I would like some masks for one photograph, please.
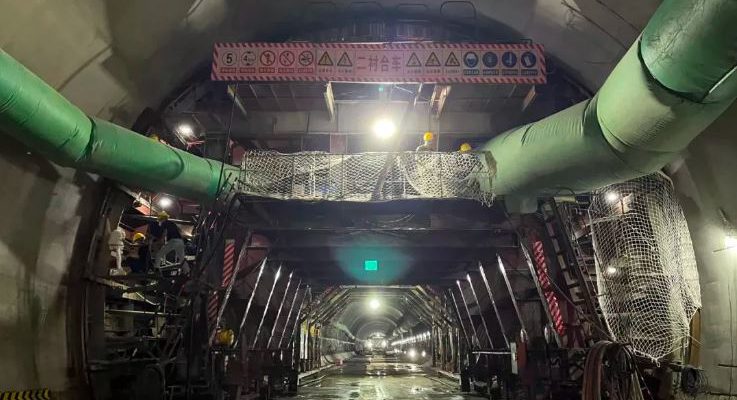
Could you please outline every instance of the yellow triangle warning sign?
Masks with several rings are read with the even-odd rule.
[[[420,67],[423,65],[422,64],[419,59],[415,52],[413,52],[408,61],[406,66],[409,67]]]
[[[453,52],[451,52],[448,57],[445,63],[445,66],[450,67],[458,67],[461,65],[460,64],[457,57],[456,56]]]
[[[332,60],[330,56],[326,50],[323,55],[321,57],[318,62],[318,65],[323,66],[332,66],[334,65]]]
[[[343,52],[337,64],[338,66],[347,67],[351,67],[352,63],[347,53],[348,52]]]
[[[440,62],[435,52],[432,52],[428,58],[425,64],[425,66],[432,67],[437,67],[441,66]]]

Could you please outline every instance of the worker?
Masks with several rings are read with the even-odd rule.
[[[167,255],[173,251],[175,253],[174,264],[178,265],[183,263],[185,260],[185,247],[179,227],[176,224],[169,220],[169,214],[162,210],[157,216],[159,224],[161,238],[156,238],[164,241],[164,245],[157,251],[154,262],[154,267],[158,269],[162,268],[167,260]]]
[[[472,147],[469,143],[465,142],[461,144],[459,150],[460,153],[467,153],[471,151],[472,151]]]
[[[416,151],[434,151],[435,149],[433,145],[432,144],[434,137],[433,133],[429,131],[428,131],[424,133],[423,137],[423,141],[424,143],[416,148]]]
[[[150,261],[150,248],[149,244],[146,240],[146,236],[142,233],[136,232],[133,237],[131,246],[128,252],[128,256],[125,260],[125,264],[133,273],[145,273],[148,269]]]
[[[125,271],[122,267],[124,243],[126,233],[124,229],[118,226],[110,233],[108,242],[110,253],[115,261],[115,268],[111,269],[110,275],[114,276],[121,275],[125,275]]]

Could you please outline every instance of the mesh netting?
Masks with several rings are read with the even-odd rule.
[[[354,201],[360,202],[426,198],[426,199],[459,198],[477,200],[489,206],[493,200],[491,182],[494,172],[494,165],[490,155],[484,152],[462,153],[424,152],[366,153],[344,155],[319,152],[307,152],[288,154],[272,152],[248,152],[243,159],[238,191],[249,195],[281,199],[311,200]]]
[[[684,215],[676,199],[671,183],[660,175],[652,175],[605,188],[595,194],[590,210],[590,214],[597,268],[597,283],[601,306],[606,323],[616,340],[631,343],[636,350],[657,359],[670,353],[681,345],[681,340],[688,336],[690,320],[701,305],[698,275],[692,244]]]

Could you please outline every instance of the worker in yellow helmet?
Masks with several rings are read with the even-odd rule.
[[[151,258],[150,247],[146,240],[146,236],[142,232],[137,232],[133,235],[132,242],[133,242],[128,251],[128,255],[125,261],[126,266],[134,273],[144,273],[148,270]]]
[[[469,143],[465,142],[460,145],[459,152],[464,153],[470,152],[472,150],[472,146]]]
[[[164,245],[156,253],[154,261],[154,268],[159,269],[164,267],[167,262],[167,257],[170,253],[174,253],[173,262],[174,265],[181,265],[185,260],[185,247],[181,231],[175,223],[169,220],[169,215],[164,211],[160,211],[157,215],[158,225],[158,229],[156,233],[160,236],[156,237],[159,241],[164,241]]]
[[[423,138],[423,144],[422,144],[416,148],[416,151],[431,151],[435,150],[433,145],[432,144],[434,137],[433,133],[429,131],[428,131],[424,133]]]

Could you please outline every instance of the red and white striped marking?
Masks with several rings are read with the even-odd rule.
[[[506,84],[546,84],[546,72],[543,46],[538,44],[485,44],[418,42],[394,43],[310,43],[306,42],[280,43],[253,42],[249,43],[216,43],[214,47],[211,79],[223,81],[306,81],[437,83],[445,84],[460,83]],[[262,64],[261,52],[270,52],[278,56],[290,52],[288,59],[294,59],[306,52],[312,55],[304,58],[304,62],[286,66],[274,61],[272,55],[267,55],[268,64]],[[527,67],[522,64],[522,56],[525,52],[534,54],[533,65]],[[504,65],[502,56],[509,53],[514,54],[515,63]],[[488,64],[483,56],[491,52],[497,61],[494,65]],[[428,56],[434,53],[440,62],[432,64]],[[420,60],[420,66],[410,62],[413,56]],[[451,54],[456,63],[450,63]],[[321,58],[328,55],[324,64]],[[339,60],[349,60],[341,64]]]
[[[537,238],[533,240],[533,255],[535,262],[538,280],[550,312],[555,331],[561,336],[565,335],[566,329],[559,302],[552,286],[548,272],[547,262],[545,256],[543,242]]]
[[[224,291],[231,287],[231,284],[235,274],[235,242],[232,238],[225,241],[224,252],[222,276],[221,280],[220,289]],[[222,307],[220,303],[220,291],[213,291],[208,300],[207,313],[211,328],[213,332],[217,327],[219,320]]]

